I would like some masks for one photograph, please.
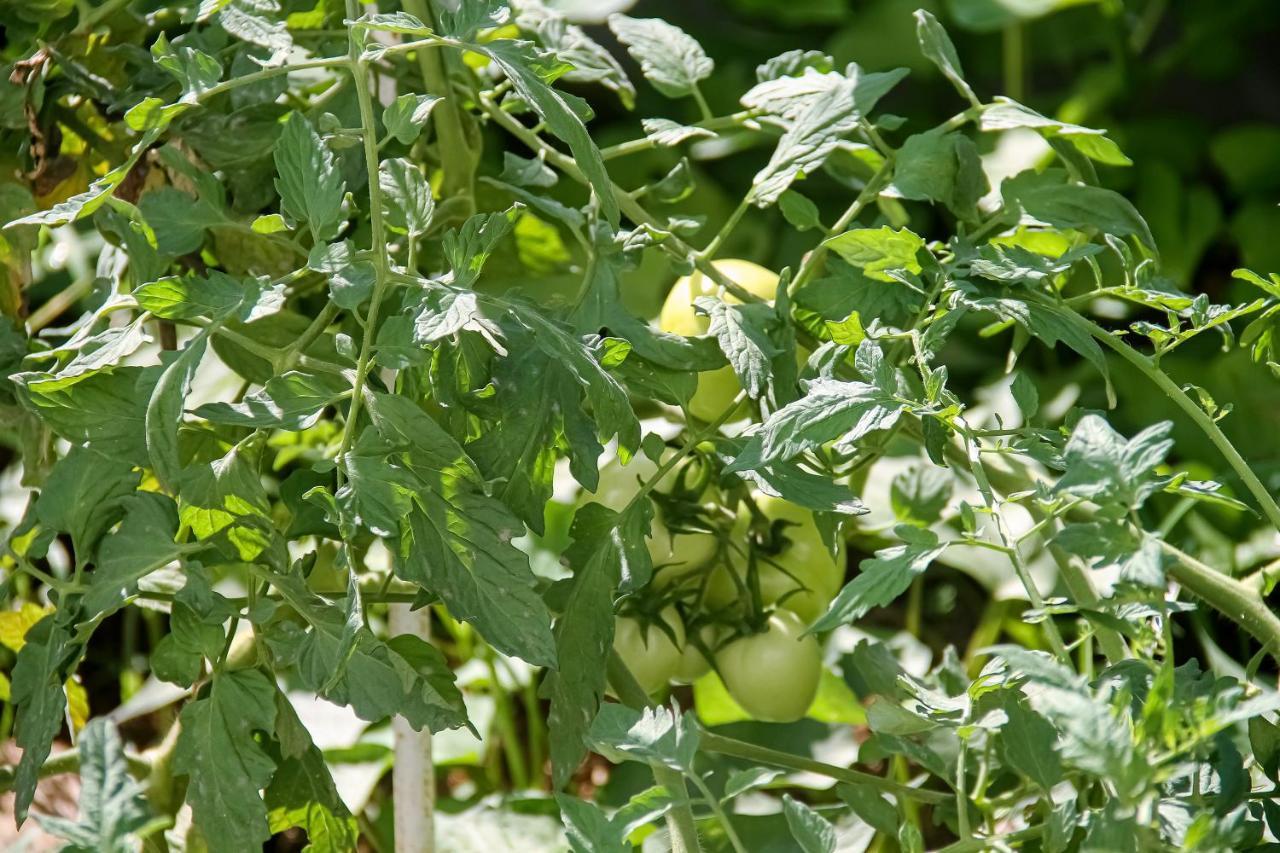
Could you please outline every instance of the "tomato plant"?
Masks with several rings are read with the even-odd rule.
[[[999,31],[1000,69],[989,73],[992,51],[959,49],[934,13],[858,4],[883,26],[862,26],[845,41],[787,44],[754,66],[724,40],[746,39],[719,8],[844,22],[843,4],[733,0],[716,6],[705,46],[683,26],[610,6],[537,0],[0,0],[0,792],[9,795],[18,835],[7,846],[44,846],[55,835],[75,850],[1271,850],[1280,838],[1280,621],[1270,605],[1280,575],[1275,416],[1280,275],[1222,266],[1214,190],[1179,191],[1173,138],[1148,172],[1130,156],[1138,133],[1093,126],[1103,104],[1139,97],[1109,83],[1098,98],[1042,111],[1026,89],[1062,76],[1025,73],[1032,22],[1073,21],[1061,31],[1106,47],[1107,80],[1140,83],[1132,60],[1167,40],[1175,52],[1152,65],[1154,79],[1201,41],[1159,30],[1162,21],[1200,21],[1207,13],[1163,3],[943,4],[966,33]],[[1212,142],[1230,192],[1244,197],[1233,234],[1265,232],[1272,139],[1264,129]],[[59,786],[78,773],[78,805]]]

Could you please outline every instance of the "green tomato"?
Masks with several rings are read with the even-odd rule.
[[[652,624],[644,625],[636,619],[628,617],[616,617],[615,622],[615,632],[613,648],[643,689],[650,694],[654,694],[666,686],[676,673],[682,661],[682,649],[685,645],[685,632],[683,622],[674,606],[669,606],[660,614],[660,618],[675,634],[675,643],[662,628]]]
[[[719,285],[696,269],[692,274],[678,279],[667,296],[659,315],[659,326],[663,331],[688,337],[706,335],[710,319],[695,312],[694,302],[697,297],[717,295]],[[730,366],[699,374],[697,389],[689,404],[689,411],[701,420],[712,421],[722,413],[742,390],[739,381]],[[770,302],[775,297],[779,277],[773,272],[755,263],[738,259],[725,259],[712,262],[715,268],[744,289]],[[741,302],[728,292],[721,295],[726,304]]]
[[[655,505],[655,512],[646,546],[655,567],[662,567],[654,576],[655,585],[661,589],[675,580],[703,567],[715,556],[718,546],[716,537],[709,533],[688,533],[672,534],[664,522],[660,510]],[[653,476],[659,466],[643,454],[636,454],[625,467],[615,460],[602,468],[596,493],[584,493],[585,498],[594,500],[615,511],[621,511],[637,492],[641,483]],[[665,475],[658,485],[657,491],[669,491],[678,468]],[[668,449],[663,457],[664,462],[676,451]]]
[[[802,636],[806,626],[799,616],[787,610],[778,610],[770,617],[765,631],[732,641],[716,654],[717,669],[731,697],[755,719],[768,722],[793,722],[803,717],[816,696],[822,672],[821,648],[813,636]]]
[[[785,500],[756,494],[755,500],[759,509],[769,520],[790,522],[781,531],[787,542],[781,553],[757,556],[757,567],[762,601],[765,605],[776,604],[800,615],[805,622],[810,624],[823,614],[844,583],[845,553],[843,541],[839,544],[836,559],[832,558],[816,526],[812,513]],[[718,566],[707,583],[706,603],[714,609],[726,608],[741,597],[740,588],[729,572],[735,573],[745,587],[748,566],[746,554],[731,548],[726,565]],[[751,515],[744,509],[734,530],[735,540],[745,543]]]

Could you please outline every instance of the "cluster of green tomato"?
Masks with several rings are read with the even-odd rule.
[[[645,690],[655,695],[673,684],[690,684],[715,670],[731,696],[752,718],[783,723],[802,718],[814,700],[822,673],[822,653],[817,638],[804,632],[826,609],[843,584],[845,563],[842,544],[834,555],[822,539],[811,512],[783,500],[756,492],[734,495],[719,491],[709,470],[715,460],[697,455],[667,472],[651,493],[656,509],[647,546],[655,568],[654,579],[631,613],[617,617],[614,649]],[[658,322],[664,331],[688,336],[706,334],[708,321],[691,307],[696,296],[716,294],[716,284],[698,273],[680,279],[668,296]],[[616,460],[602,468],[597,491],[583,498],[621,510],[659,469],[659,463],[640,453],[623,466]],[[688,411],[700,419],[711,421],[731,405],[741,388],[730,367],[702,374]],[[772,299],[779,279],[773,272],[745,261],[719,261],[715,265],[735,282],[764,299]]]

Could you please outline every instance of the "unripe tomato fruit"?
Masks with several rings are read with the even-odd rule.
[[[688,337],[707,334],[710,319],[694,310],[694,300],[700,296],[717,296],[718,284],[696,269],[691,275],[679,278],[667,296],[659,315],[659,326],[663,331]],[[698,387],[689,404],[689,412],[703,421],[714,421],[742,390],[739,382],[731,367],[725,367],[701,373],[698,378]],[[765,300],[772,301],[775,296],[779,278],[777,274],[755,263],[738,259],[725,259],[712,262],[716,269],[742,288]],[[721,296],[726,303],[734,304],[741,302],[733,294],[726,292]]]
[[[661,627],[654,625],[643,626],[637,619],[629,617],[616,617],[613,648],[646,693],[653,694],[665,687],[675,674],[681,663],[683,648],[685,644],[685,632],[683,622],[675,608],[669,606],[660,614],[660,618],[675,634],[675,643]]]
[[[845,572],[845,546],[841,541],[834,560],[823,541],[810,511],[782,499],[756,494],[755,499],[758,508],[769,520],[791,522],[780,529],[787,542],[781,553],[756,557],[762,603],[775,604],[799,614],[806,624],[810,624],[823,614],[843,584]],[[724,608],[740,597],[740,589],[728,572],[733,571],[746,585],[748,557],[736,549],[730,549],[727,564],[717,568],[708,582],[706,600],[713,609]],[[749,512],[743,509],[733,534],[740,544],[744,543],[750,520]]]
[[[672,535],[663,520],[660,509],[656,505],[650,536],[645,543],[655,567],[663,567],[654,574],[655,584],[661,588],[678,578],[703,566],[713,558],[717,550],[717,538],[711,533],[683,533]],[[622,510],[637,492],[641,484],[655,474],[659,465],[643,454],[636,454],[625,467],[615,460],[601,469],[597,490],[583,496],[616,511]],[[658,485],[657,491],[669,491],[679,470],[678,466],[665,475]],[[675,451],[669,449],[662,457],[665,462]]]
[[[821,648],[813,636],[802,636],[806,626],[798,615],[786,610],[779,610],[770,616],[766,631],[732,641],[716,654],[717,669],[730,696],[755,719],[768,722],[793,722],[803,717],[815,698],[822,672]]]

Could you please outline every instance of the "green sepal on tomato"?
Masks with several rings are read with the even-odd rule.
[[[823,614],[843,584],[845,573],[845,545],[840,541],[834,558],[823,540],[811,512],[782,499],[756,494],[754,501],[761,515],[771,523],[768,538],[777,540],[769,544],[778,549],[760,548],[756,555],[756,567],[762,606],[776,605],[797,613],[806,624],[811,624]],[[742,547],[730,547],[727,561],[716,567],[708,581],[706,603],[714,609],[728,608],[741,599],[748,586],[748,549],[752,515],[745,508],[740,513],[731,538],[733,543]]]

